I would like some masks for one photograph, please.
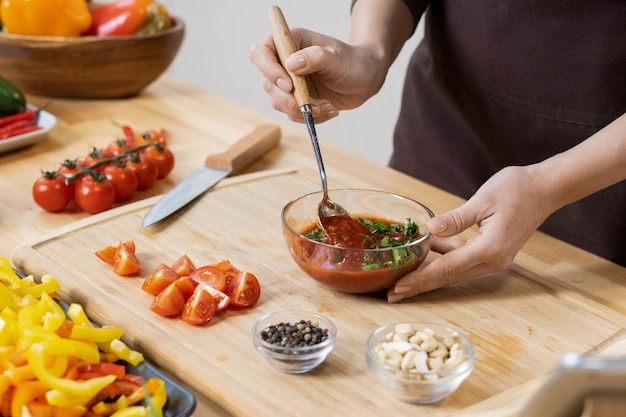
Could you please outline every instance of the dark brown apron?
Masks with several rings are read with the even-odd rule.
[[[394,135],[394,149],[389,166],[468,199],[489,177],[505,166],[531,164],[573,147],[626,112],[626,1],[612,0],[501,0],[479,1],[451,0],[430,2],[426,12],[425,38],[412,56],[405,81],[401,110]],[[547,219],[540,230],[626,267],[626,180],[615,185],[559,210]],[[419,8],[418,2],[405,1]]]

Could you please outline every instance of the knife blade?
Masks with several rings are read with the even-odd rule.
[[[147,213],[142,221],[142,227],[147,227],[169,216],[195,199],[226,177],[239,172],[273,148],[279,143],[281,134],[279,127],[275,125],[259,125],[251,133],[246,135],[237,141],[225,152],[208,156],[203,166],[181,182],[173,189],[163,196]]]

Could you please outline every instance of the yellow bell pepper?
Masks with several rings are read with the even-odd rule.
[[[89,28],[93,20],[86,0],[1,0],[0,7],[0,13],[3,25],[7,32],[15,34],[42,36],[76,37]]]
[[[70,415],[81,415],[86,413],[95,395],[115,381],[118,376],[113,373],[89,379],[76,378],[79,367],[88,364],[98,364],[104,359],[109,363],[120,359],[135,365],[143,362],[143,354],[131,349],[119,339],[123,332],[121,328],[105,325],[100,327],[93,325],[79,304],[70,304],[65,317],[65,311],[54,298],[54,292],[60,288],[58,283],[53,277],[43,276],[39,285],[32,276],[19,280],[6,259],[0,257],[0,342],[0,397],[5,399],[0,414],[31,416],[31,407],[38,402],[38,406],[53,407],[44,411],[38,408],[36,413],[66,412]],[[122,396],[114,403],[97,402],[108,415],[118,412],[120,416],[152,416],[148,411],[148,407],[136,405],[143,400],[152,404],[157,417],[162,417],[162,409],[167,399],[164,382],[156,377],[146,382],[148,398],[144,398],[144,394],[127,397]]]
[[[106,342],[115,339],[122,337],[123,330],[119,328],[112,326],[105,326],[97,328],[96,327],[78,326],[75,325],[72,329],[70,338],[75,339],[84,339],[89,340],[95,342]]]
[[[113,341],[107,342],[98,343],[99,348],[106,353],[112,353],[116,355],[119,360],[123,360],[134,366],[136,366],[141,363],[144,359],[143,354],[137,351],[130,349],[124,342],[119,339],[114,339]]]

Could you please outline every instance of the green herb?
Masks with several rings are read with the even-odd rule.
[[[370,249],[396,247],[408,244],[422,237],[419,233],[419,226],[407,217],[405,224],[390,223],[380,220],[373,221],[366,218],[357,219],[364,225],[365,225],[374,237]],[[318,226],[305,233],[305,237],[309,239],[324,243],[326,242],[327,238],[322,229]]]

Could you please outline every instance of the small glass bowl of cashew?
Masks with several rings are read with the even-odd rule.
[[[366,363],[373,374],[391,395],[402,401],[419,404],[427,404],[437,402],[452,394],[473,371],[475,351],[473,344],[466,335],[456,328],[432,323],[404,322],[382,326],[374,331],[369,337],[366,343]]]

